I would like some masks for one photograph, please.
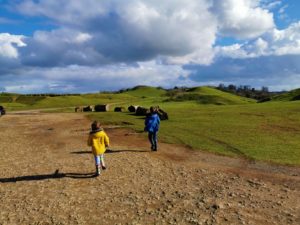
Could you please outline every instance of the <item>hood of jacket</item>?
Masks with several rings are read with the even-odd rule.
[[[95,134],[95,135],[100,132],[104,130],[102,128],[98,128],[100,129],[90,131],[90,134]]]

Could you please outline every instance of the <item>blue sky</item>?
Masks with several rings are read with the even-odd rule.
[[[111,0],[100,1],[96,0],[0,0],[0,91],[24,93],[76,93],[95,92],[103,90],[116,90],[141,85],[161,86],[168,88],[176,86],[190,86],[228,84],[247,85],[258,88],[265,86],[274,91],[289,90],[300,87],[300,69],[299,65],[300,55],[300,1],[294,0],[167,0],[162,2],[157,0],[129,0],[125,1]]]

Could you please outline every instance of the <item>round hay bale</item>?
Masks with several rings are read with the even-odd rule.
[[[159,116],[160,120],[168,120],[169,118],[167,113],[161,109],[158,109],[157,112]]]
[[[141,116],[146,116],[149,112],[150,111],[146,108],[142,107],[138,107],[136,110],[136,115]]]
[[[98,112],[105,112],[109,111],[109,105],[107,104],[103,105],[95,105],[95,111]]]
[[[115,107],[114,112],[124,112],[126,110],[125,107]]]
[[[84,107],[83,108],[83,112],[90,112],[94,111],[94,106],[90,106],[92,105]]]
[[[134,106],[132,105],[128,107],[128,111],[131,112],[136,112],[136,111],[139,106]]]
[[[83,112],[83,107],[79,106],[75,107],[75,112]]]

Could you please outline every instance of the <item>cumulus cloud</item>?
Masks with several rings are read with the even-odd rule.
[[[197,81],[215,81],[216,85],[220,83],[247,84],[255,87],[258,84],[268,86],[273,90],[281,86],[289,87],[288,89],[299,87],[300,79],[300,63],[299,65],[300,55],[285,55],[281,56],[263,56],[255,58],[240,59],[226,58],[220,58],[213,64],[209,66],[191,65],[183,67],[190,72],[190,79]]]
[[[163,84],[164,87],[173,87],[177,85],[184,85],[186,86],[194,84],[196,83],[187,78],[188,72],[183,70],[181,66],[175,65],[159,65],[154,61],[149,61],[147,62],[141,62],[134,66],[129,66],[125,64],[100,66],[101,67],[93,67],[73,65],[72,66],[47,68],[47,67],[34,68],[32,67],[25,70],[20,74],[16,80],[12,80],[10,75],[6,75],[0,76],[0,83],[5,87],[8,92],[30,93],[51,92],[59,93],[66,92],[73,93],[96,92],[100,90],[117,90],[124,88],[132,87],[138,85],[160,86]],[[178,82],[180,79],[180,84]]]
[[[287,29],[282,30],[274,29],[266,33],[257,39],[250,42],[240,44],[236,44],[229,46],[217,46],[215,49],[216,55],[219,57],[242,58],[250,58],[264,56],[271,56],[276,55],[274,56],[289,55],[300,55],[300,22],[291,24]]]
[[[261,7],[259,0],[213,0],[213,5],[211,9],[213,13],[217,15],[220,35],[225,36],[234,37],[240,39],[245,39],[254,38],[259,36],[266,32],[274,27],[273,14],[269,11]]]
[[[45,63],[35,60],[27,59],[30,64],[35,63],[48,66],[59,62],[56,57],[51,57],[51,50],[56,55],[62,51],[56,52],[55,47],[65,45],[67,32],[63,32],[63,30],[71,30],[81,32],[90,36],[89,41],[85,47],[79,49],[75,45],[75,64],[93,64],[90,60],[83,59],[87,56],[86,51],[93,56],[96,57],[95,61],[99,64],[140,61],[146,61],[158,57],[165,63],[178,64],[191,62],[207,64],[211,61],[213,55],[212,46],[215,41],[215,35],[217,27],[216,21],[214,17],[209,11],[209,2],[206,0],[191,0],[188,5],[185,0],[167,1],[161,2],[157,0],[151,0],[147,1],[139,0],[129,0],[125,2],[115,0],[107,1],[89,0],[85,1],[77,0],[67,2],[62,0],[52,1],[49,0],[41,1],[26,0],[14,5],[22,13],[29,16],[44,16],[60,26],[59,30],[50,32],[36,33],[32,40],[28,40],[28,48],[32,50],[38,48],[50,58],[50,63]],[[41,41],[38,36],[44,36],[52,42],[51,49],[46,47],[51,44]],[[59,57],[61,63],[64,59],[63,65],[70,63],[69,58]],[[79,61],[80,56],[86,56],[81,58],[81,63]],[[41,43],[45,46],[43,50]]]
[[[282,4],[282,0],[261,0],[262,8],[269,9],[267,10],[272,10],[281,6]]]
[[[91,34],[86,33],[75,30],[67,29],[59,29],[51,31],[38,31],[34,33],[33,37],[25,39],[27,47],[19,50],[21,57],[22,64],[26,66],[48,67],[57,66],[63,66],[75,64],[82,65],[95,65],[103,63],[103,58],[99,52],[94,49],[91,41],[93,38]]]
[[[117,63],[130,63],[155,59],[164,64],[186,64],[191,63],[208,65],[213,61],[214,55],[213,47],[217,33],[225,34],[246,38],[257,36],[273,26],[272,14],[264,9],[260,8],[259,1],[241,0],[215,0],[211,1],[203,0],[192,0],[187,4],[185,0],[167,1],[162,3],[157,0],[129,0],[125,2],[114,0],[106,1],[90,0],[84,1],[76,0],[69,2],[61,0],[53,1],[47,0],[41,1],[25,0],[11,3],[19,12],[28,16],[42,16],[57,24],[59,28],[51,31],[38,31],[30,38],[26,39],[27,48],[20,49],[23,65],[44,67],[74,65],[85,65],[94,66]],[[215,14],[211,13],[210,8]]]
[[[289,25],[289,27],[283,30],[273,29],[267,32],[260,37],[251,41],[227,46],[219,46],[215,47],[215,55],[214,62],[208,66],[198,65],[187,65],[183,67],[190,72],[190,78],[195,81],[205,82],[206,81],[215,82],[215,84],[222,83],[247,84],[254,86],[258,84],[268,86],[273,90],[288,89],[299,87],[300,81],[300,22]]]
[[[0,33],[0,57],[9,58],[18,58],[18,52],[17,47],[23,47],[27,45],[23,42],[24,36],[20,35],[13,35],[6,33]]]

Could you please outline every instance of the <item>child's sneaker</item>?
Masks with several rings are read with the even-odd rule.
[[[106,170],[106,166],[102,166],[102,169],[105,170]]]
[[[98,166],[100,167],[96,166],[96,171],[95,176],[99,176],[101,172],[100,166]]]

